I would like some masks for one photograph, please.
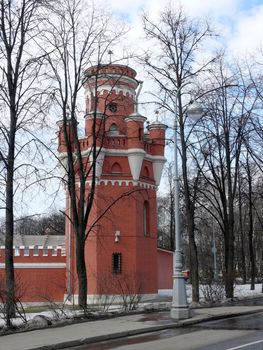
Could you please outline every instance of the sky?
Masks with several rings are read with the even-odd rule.
[[[241,59],[256,54],[263,45],[263,0],[182,0],[181,2],[178,0],[125,0],[110,0],[112,12],[117,16],[126,21],[130,29],[126,45],[135,51],[147,45],[143,39],[142,14],[145,13],[153,20],[157,23],[160,12],[170,5],[171,7],[182,6],[186,15],[193,18],[208,19],[212,25],[214,31],[220,35],[219,42],[219,46],[227,51],[229,55]],[[142,92],[139,101],[147,101],[147,93],[152,87],[143,71],[143,68],[130,61],[131,66],[137,70],[139,79],[144,81]],[[151,119],[153,112],[149,117],[149,108],[142,105],[139,108],[140,113]],[[161,192],[165,192],[166,184],[166,177],[164,173],[160,187]],[[166,157],[170,159],[171,151],[168,146],[166,149]],[[262,55],[260,59],[263,63]]]
[[[263,43],[263,0],[183,0],[181,4],[186,14],[192,17],[206,18],[210,20],[216,32],[220,34],[220,39],[221,45],[234,55],[242,58],[257,51]],[[123,45],[129,51],[135,52],[144,48],[145,44],[142,23],[142,14],[146,13],[152,20],[157,20],[161,11],[170,5],[177,6],[181,3],[178,0],[125,0],[97,0],[96,5],[100,4],[104,7],[112,11],[113,15],[125,22],[130,30],[119,47],[113,49],[113,59],[119,59],[123,51]],[[144,81],[142,92],[139,101],[147,101],[147,93],[152,87],[145,74],[142,67],[132,60],[125,63],[136,69],[138,73],[137,78]],[[155,116],[149,114],[149,110],[141,104],[139,111],[149,119],[155,118]],[[164,175],[160,188],[164,191],[166,179]]]
[[[147,42],[145,41],[142,23],[142,15],[146,14],[152,21],[157,22],[160,14],[166,8],[170,6],[172,7],[181,6],[187,16],[195,18],[208,19],[215,33],[220,34],[215,47],[225,49],[230,55],[241,59],[256,54],[263,45],[263,0],[158,0],[97,0],[102,6],[112,11],[113,15],[122,20],[127,24],[129,31],[119,47],[112,48],[113,52],[113,61],[121,58],[126,52],[141,53],[147,46]],[[149,96],[148,92],[152,90],[152,84],[144,71],[144,68],[134,60],[125,60],[124,64],[128,64],[137,71],[137,78],[143,81],[143,86],[139,102],[144,102],[149,101]],[[149,107],[141,103],[139,112],[149,118]],[[263,61],[263,55],[258,59]],[[151,115],[155,114],[150,112]]]
[[[242,58],[257,51],[263,44],[263,0],[183,0],[181,3],[186,14],[192,17],[208,18],[214,27],[215,31],[219,33],[221,37],[220,41],[222,46],[232,54]],[[96,5],[100,4],[104,7],[112,11],[113,15],[125,22],[130,29],[122,45],[133,52],[144,47],[142,22],[141,17],[144,12],[153,20],[157,20],[160,12],[170,5],[175,6],[179,5],[179,0],[124,0],[97,0]],[[144,84],[141,99],[147,99],[145,96],[150,87],[142,68],[132,61],[126,63],[130,65],[138,71],[138,79],[144,80]],[[43,202],[43,207],[38,204],[39,212],[46,212],[45,205],[50,206],[50,201],[48,200]],[[113,59],[118,59],[123,49],[117,48],[114,51]],[[61,207],[63,201],[64,193],[63,193],[58,204],[53,206]],[[25,214],[35,211],[28,206]]]
[[[234,53],[241,55],[256,50],[262,42],[263,38],[263,0],[183,0],[181,4],[187,15],[194,17],[209,18],[219,33],[223,37],[226,47]],[[147,13],[152,19],[156,19],[161,11],[170,4],[175,6],[181,3],[177,0],[166,1],[168,0],[112,0],[105,3],[109,4],[110,2],[113,13],[126,21],[130,27],[130,33],[129,38],[137,45],[142,42],[141,38],[143,34],[141,22],[141,17],[142,13]]]

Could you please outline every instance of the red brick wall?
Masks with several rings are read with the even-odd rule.
[[[128,288],[135,289],[143,294],[152,293],[157,293],[157,276],[156,217],[156,194],[155,190],[142,188],[124,184],[122,185],[109,183],[97,185],[95,200],[89,222],[90,226],[94,221],[108,205],[125,193],[130,193],[116,202],[103,216],[93,229],[86,242],[86,255],[88,282],[88,294],[111,294],[115,293],[119,294],[118,285],[121,279],[129,284]],[[121,253],[122,257],[122,270],[121,274],[116,274],[112,272],[112,253]],[[149,234],[145,236],[143,228],[143,206],[146,199],[149,204]],[[75,253],[72,251],[72,278],[75,282],[74,289],[74,293],[77,293],[77,277],[75,265]],[[120,231],[119,243],[115,242],[115,231]],[[74,242],[74,234],[72,229],[72,238]]]
[[[24,256],[23,249],[20,249],[20,256],[14,256],[15,271],[16,293],[18,298],[24,302],[43,302],[48,300],[53,301],[63,301],[66,284],[66,269],[65,267],[66,257],[61,255],[61,249],[57,249],[57,256],[51,256],[51,248],[48,252],[48,256],[43,256],[41,248],[38,256],[33,256],[33,249],[30,249],[29,256]],[[4,250],[1,248],[0,259],[1,266],[0,271],[0,280],[3,286],[5,280],[4,257]]]
[[[169,251],[161,250],[163,249],[158,249],[158,255],[157,253],[158,259],[158,289],[172,289],[173,287],[173,282],[172,278],[173,272],[173,253]]]

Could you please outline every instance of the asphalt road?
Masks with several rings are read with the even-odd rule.
[[[263,313],[251,315],[243,316],[198,324],[194,326],[162,331],[150,334],[112,341],[99,343],[94,345],[90,345],[74,348],[74,350],[107,350],[111,349],[126,350],[215,350],[235,350],[239,349],[246,350],[259,350],[263,349]]]

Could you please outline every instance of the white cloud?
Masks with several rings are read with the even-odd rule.
[[[181,1],[177,0],[164,0],[160,2],[160,0],[125,0],[127,1],[119,0],[111,0],[110,5],[113,11],[117,13],[121,14],[127,18],[134,18],[139,12],[143,10],[148,12],[151,16],[155,16],[167,6],[171,5],[172,6],[177,6],[182,3],[184,9],[192,16],[199,16],[210,15],[214,17],[227,16],[231,16],[236,13],[242,0],[185,0]]]
[[[243,54],[252,53],[258,49],[262,45],[263,41],[262,35],[263,31],[263,5],[257,6],[246,12],[241,12],[239,16],[236,19],[235,28],[232,35],[229,39],[229,43],[228,46],[230,50],[236,54]]]
[[[253,5],[254,2],[239,0],[181,0],[185,13],[192,17],[209,18],[217,33],[219,33],[222,37],[220,41],[222,46],[231,53],[242,56],[246,52],[256,49],[260,45],[263,28],[263,5],[259,6]],[[121,58],[128,52],[133,52],[137,54],[143,49],[146,49],[149,43],[145,41],[143,32],[141,16],[143,12],[146,12],[152,20],[156,21],[160,12],[164,10],[170,4],[175,7],[180,4],[179,0],[149,0],[113,0],[107,3],[116,15],[128,23],[130,30],[125,39],[118,47],[113,48],[115,59]],[[127,60],[122,63],[129,64],[138,71],[138,78],[144,80],[144,86],[140,100],[143,101],[146,90],[151,90],[152,85],[145,73],[143,67],[132,60]],[[210,50],[220,47],[212,40],[207,44]]]
[[[240,0],[212,0],[214,1],[208,0],[184,0],[183,2],[183,6],[186,10],[191,16],[211,16],[215,18],[218,18],[222,16],[232,16],[237,10],[239,6],[240,2]]]
[[[111,2],[107,2],[115,14],[125,20],[132,29],[128,37],[132,46],[137,45],[138,47],[142,43],[143,29],[142,31],[141,16],[142,12],[147,12],[151,19],[156,19],[160,11],[164,10],[167,5],[176,6],[181,3],[187,14],[193,17],[210,18],[211,22],[215,24],[215,29],[222,35],[224,43],[229,47],[230,51],[237,53],[242,53],[256,48],[260,45],[263,28],[263,5],[253,7],[253,2],[245,2],[242,0],[188,0],[181,1],[177,0],[163,0],[161,3],[160,0],[111,0]],[[246,4],[246,9],[244,12],[243,8]],[[129,46],[128,41],[125,46]],[[105,0],[100,1],[105,3]]]

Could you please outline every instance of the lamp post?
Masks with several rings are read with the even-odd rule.
[[[174,166],[175,186],[174,193],[175,197],[174,202],[174,209],[175,213],[174,217],[175,223],[175,248],[173,260],[173,294],[171,310],[171,318],[178,320],[190,318],[190,313],[189,306],[187,302],[186,290],[185,281],[182,271],[183,264],[182,263],[181,240],[181,235],[179,201],[179,183],[178,160],[178,138],[177,131],[178,127],[177,116],[177,102],[179,94],[181,90],[182,86],[177,90],[175,101],[175,107],[174,130]],[[188,117],[197,121],[203,114],[203,110],[201,106],[195,101],[189,108],[187,112]]]

